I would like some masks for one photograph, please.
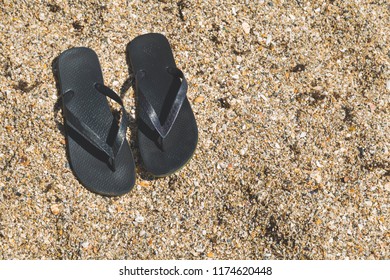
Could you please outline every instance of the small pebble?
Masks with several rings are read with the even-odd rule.
[[[40,13],[39,15],[39,19],[40,21],[44,21],[46,18],[44,13]]]
[[[242,27],[245,33],[248,34],[250,33],[250,29],[251,29],[249,24],[247,22],[243,22],[242,25]]]
[[[203,102],[205,98],[203,96],[199,96],[195,98],[194,102],[197,103],[202,103]]]
[[[25,151],[29,153],[33,151],[34,151],[35,148],[34,145],[30,145]]]
[[[309,176],[315,180],[317,184],[320,184],[322,182],[322,178],[320,173],[319,171],[315,171]]]
[[[200,253],[204,252],[205,248],[201,245],[200,245],[195,248],[196,252]]]
[[[60,205],[56,204],[54,204],[50,206],[51,211],[54,215],[58,215],[60,212]]]
[[[267,46],[270,45],[270,44],[272,40],[272,35],[270,34],[269,33],[266,40],[266,44]]]
[[[307,133],[306,132],[302,132],[299,136],[301,138],[302,138],[306,137]]]
[[[372,201],[368,200],[366,200],[365,203],[366,206],[371,207],[373,205]]]
[[[262,98],[264,101],[269,102],[269,99],[265,96],[263,94],[259,93],[258,96]]]
[[[83,242],[80,244],[82,248],[84,248],[85,249],[89,247],[89,243],[90,242],[86,241],[84,242]]]
[[[145,187],[150,186],[150,182],[148,181],[143,180],[145,181],[140,181],[139,184],[140,186]]]
[[[144,221],[144,217],[140,215],[138,215],[137,217],[136,215],[135,222],[139,223],[143,223]]]

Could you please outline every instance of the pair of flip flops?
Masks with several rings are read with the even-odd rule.
[[[127,113],[120,97],[104,84],[101,68],[96,53],[91,49],[80,47],[70,49],[62,53],[59,57],[57,66],[65,123],[68,154],[71,166],[75,174],[83,185],[91,191],[108,196],[122,195],[130,191],[135,183],[135,166],[131,150],[126,139],[126,134],[128,123]],[[167,39],[161,34],[152,33],[139,36],[129,43],[126,50],[135,78],[136,95],[137,99],[138,141],[139,150],[145,169],[156,177],[166,176],[176,171],[188,162],[195,150],[198,138],[197,126],[194,115],[186,95],[188,85],[183,73],[176,66],[170,45]],[[121,108],[121,116],[119,121],[112,115],[107,97],[119,104]]]

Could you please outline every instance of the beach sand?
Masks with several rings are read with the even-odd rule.
[[[390,253],[390,142],[390,6],[388,1],[305,1],[301,0],[209,1],[123,1],[19,1],[0,0],[0,259],[390,259]],[[92,48],[99,56],[106,84],[121,95],[131,118],[127,138],[131,145],[137,166],[137,179],[135,188],[124,196],[113,198],[102,197],[86,190],[72,173],[67,158],[61,104],[52,65],[61,52],[77,45]],[[199,126],[199,142],[194,158],[180,171],[166,178],[154,179],[143,170],[137,147],[134,92],[125,54],[126,45],[135,37],[150,32],[163,33],[170,41],[178,67],[183,70],[189,83],[188,96]]]

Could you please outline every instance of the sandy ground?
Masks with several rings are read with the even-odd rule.
[[[323,1],[286,0],[222,1],[151,1],[44,1],[0,0],[0,259],[390,259],[390,181],[390,127],[390,4],[387,0]],[[136,186],[129,194],[115,198],[107,198],[88,192],[77,180],[68,165],[62,115],[52,68],[53,61],[62,51],[75,46],[91,47],[99,56],[106,84],[120,94],[132,118],[127,136],[134,152],[138,172]],[[134,94],[125,55],[126,44],[135,36],[149,32],[164,33],[171,43],[178,66],[186,73],[190,86],[188,94],[199,126],[199,143],[195,156],[179,173],[154,181],[143,170],[137,150]]]

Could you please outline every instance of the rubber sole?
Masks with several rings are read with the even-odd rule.
[[[57,64],[57,73],[62,97],[67,92],[71,91],[74,92],[71,102],[73,114],[82,122],[92,129],[101,139],[105,139],[109,145],[115,140],[115,133],[113,133],[113,128],[114,118],[112,114],[106,97],[96,90],[94,84],[99,83],[104,84],[102,73],[97,55],[93,50],[81,47],[82,48],[73,48],[64,52],[59,56]],[[106,196],[115,196],[122,195],[130,191],[134,185],[135,181],[135,167],[133,157],[127,141],[125,140],[119,151],[115,160],[117,166],[114,172],[107,163],[108,159],[104,153],[89,142],[76,131],[67,124],[67,111],[63,108],[67,145],[67,151],[71,168],[78,179],[88,190]]]
[[[146,170],[154,176],[159,177],[167,176],[181,169],[191,158],[195,151],[198,140],[198,131],[196,121],[188,99],[185,98],[178,115],[168,135],[164,140],[163,150],[158,142],[160,137],[150,120],[148,114],[142,107],[137,105],[138,139],[138,145],[143,164]],[[181,80],[171,75],[167,72],[167,68],[177,68],[170,45],[167,39],[161,34],[151,33],[143,35],[137,37],[128,44],[127,49],[128,60],[135,75],[141,70],[145,73],[142,93],[147,99],[157,113],[160,123],[164,123],[168,115],[176,96],[177,92],[181,85]],[[136,96],[138,100],[140,94],[136,79]]]

